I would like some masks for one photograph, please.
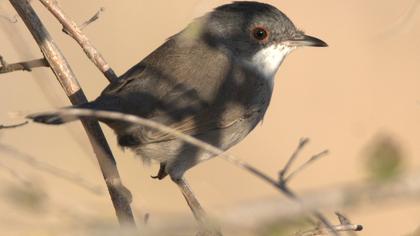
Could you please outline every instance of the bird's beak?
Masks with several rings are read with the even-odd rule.
[[[299,47],[303,46],[320,47],[326,47],[329,45],[323,41],[322,40],[312,36],[307,35],[303,35],[290,40],[288,40],[284,43],[288,45],[288,46]]]

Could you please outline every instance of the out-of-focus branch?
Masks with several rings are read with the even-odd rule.
[[[21,161],[29,165],[33,168],[40,171],[47,173],[55,177],[63,179],[68,181],[78,186],[83,188],[96,195],[103,194],[104,191],[102,191],[101,186],[90,183],[86,180],[82,178],[82,177],[70,172],[67,170],[58,168],[52,165],[45,162],[40,161],[36,158],[28,154],[22,152],[11,146],[0,143],[0,153],[7,154],[9,155],[2,155],[2,158],[8,156],[12,159]],[[7,168],[12,175],[14,172],[19,173],[9,168],[3,163],[3,168]]]
[[[320,153],[315,155],[297,169],[287,176],[286,175],[289,171],[292,165],[295,161],[303,149],[310,140],[307,138],[302,138],[299,142],[298,146],[292,154],[282,170],[279,173],[279,178],[278,185],[279,187],[287,197],[297,202],[302,204],[301,199],[289,188],[288,184],[292,177],[311,163],[318,159],[329,152],[326,150]],[[331,234],[338,236],[338,232],[334,228],[333,226],[328,220],[321,212],[314,208],[310,210],[313,216],[319,220],[320,222],[326,226]]]
[[[28,121],[25,121],[17,124],[9,125],[4,125],[0,124],[0,130],[3,129],[10,129],[20,127],[25,125],[28,124]]]
[[[56,46],[48,32],[27,0],[10,0],[11,3],[21,17],[37,43],[49,64],[52,70],[68,96],[72,104],[79,104],[87,102],[86,97],[65,58],[57,46]],[[102,131],[97,121],[87,119],[83,119],[82,122],[93,148],[99,163],[101,170],[109,191],[117,216],[121,224],[135,225],[130,203],[131,201],[128,190],[122,185],[113,155]]]
[[[9,64],[4,60],[2,56],[0,56],[0,74],[7,73],[15,71],[31,71],[33,67],[34,68],[41,67],[49,67],[48,63],[44,58],[27,61]]]
[[[296,233],[296,236],[313,236],[326,235],[330,235],[331,233],[344,232],[354,233],[354,232],[363,230],[363,226],[361,225],[351,224],[350,220],[341,214],[337,212],[336,213],[336,214],[341,224],[337,225],[333,225],[329,228],[325,227],[318,227],[314,229]]]
[[[341,225],[333,225],[332,228],[335,232],[347,232],[356,231],[360,231],[364,228],[360,225],[348,224],[344,225],[340,224]],[[316,228],[318,229],[309,230],[301,233],[297,233],[296,236],[312,236],[329,235],[332,233],[331,229],[327,228]]]
[[[103,57],[97,50],[90,41],[83,33],[74,21],[70,20],[64,13],[58,5],[57,0],[39,0],[57,19],[63,26],[64,30],[80,45],[88,57],[97,67],[105,76],[110,82],[118,80],[117,76],[113,70],[105,60]]]

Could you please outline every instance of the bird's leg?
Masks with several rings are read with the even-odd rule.
[[[173,180],[178,186],[179,187],[191,210],[200,227],[200,231],[198,235],[218,236],[222,235],[218,229],[210,222],[206,213],[193,193],[185,179],[182,177],[178,179],[173,179]]]
[[[207,218],[207,214],[201,206],[194,194],[191,190],[188,184],[185,179],[182,176],[181,178],[172,180],[178,185],[191,210],[194,216],[199,223],[205,223]]]

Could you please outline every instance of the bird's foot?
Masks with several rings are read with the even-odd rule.
[[[163,179],[168,175],[165,169],[166,165],[165,163],[160,163],[160,168],[156,176],[151,176],[151,178],[156,179],[162,180]]]

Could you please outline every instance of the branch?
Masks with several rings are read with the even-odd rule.
[[[69,19],[59,7],[56,0],[39,0],[57,19],[63,26],[63,30],[69,34],[82,48],[88,57],[105,76],[110,82],[118,80],[117,76],[113,70],[89,40],[82,32],[75,22]]]
[[[324,235],[328,235],[332,233],[343,232],[351,232],[360,231],[364,230],[362,225],[351,224],[350,220],[341,214],[337,212],[336,213],[340,223],[339,225],[333,225],[330,227],[324,228],[326,227],[318,227],[314,229],[305,231],[300,233],[297,233],[296,236],[313,236]]]
[[[28,124],[28,121],[26,121],[21,123],[10,125],[0,125],[0,130],[3,129],[10,129],[20,127],[25,125]]]
[[[27,0],[9,0],[22,19],[33,36],[61,85],[65,91],[71,102],[75,105],[87,102],[86,97],[65,58],[57,46],[56,46],[48,32]],[[83,119],[82,123],[88,136],[99,163],[100,167],[113,203],[119,222],[122,224],[135,225],[134,220],[130,204],[131,200],[129,196],[129,191],[122,185],[116,165],[115,160],[103,133],[97,121],[87,119]]]
[[[153,129],[172,135],[185,142],[193,145],[212,154],[219,156],[238,167],[244,169],[267,183],[293,200],[302,203],[284,184],[275,180],[268,175],[245,162],[229,154],[225,153],[225,151],[198,139],[161,124],[154,121],[133,115],[118,112],[104,111],[85,109],[76,109],[72,108],[70,109],[62,109],[57,111],[34,114],[28,116],[29,119],[33,119],[35,122],[48,123],[59,123],[57,115],[61,122],[73,120],[75,118],[96,118],[123,121],[144,126]],[[310,210],[306,209],[328,227],[332,229],[331,224],[318,212],[314,210]]]
[[[279,173],[279,180],[278,184],[280,189],[291,199],[297,201],[303,205],[303,203],[299,197],[288,187],[288,184],[292,177],[293,177],[299,172],[319,158],[329,152],[326,150],[320,153],[313,156],[296,170],[290,174],[286,177],[287,172],[290,170],[291,166],[305,146],[309,142],[309,138],[302,138],[299,142],[298,146],[292,154],[288,161],[284,167]],[[312,215],[325,225],[333,235],[338,236],[337,230],[336,232],[333,227],[324,215],[320,211],[313,209],[315,210],[311,210]]]
[[[0,74],[13,72],[14,71],[31,71],[33,67],[34,68],[41,67],[49,67],[48,63],[44,58],[21,62],[11,64],[7,64],[5,60],[4,60],[2,56],[0,56]]]
[[[13,147],[0,143],[0,152],[6,154],[10,155],[2,155],[3,157],[12,156],[14,160],[18,160],[23,162],[35,169],[52,175],[57,178],[60,178],[68,181],[80,187],[85,189],[94,194],[98,195],[103,193],[101,186],[95,185],[89,182],[78,175],[70,172],[64,169],[58,168],[48,163],[40,161],[36,158],[28,154],[22,152]],[[9,169],[9,172],[16,172],[5,165],[2,167]]]

